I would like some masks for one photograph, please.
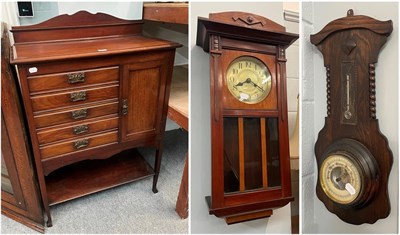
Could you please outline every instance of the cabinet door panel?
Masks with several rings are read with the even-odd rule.
[[[123,111],[122,121],[121,125],[122,141],[134,140],[140,138],[155,136],[159,130],[161,122],[163,103],[164,98],[167,69],[166,64],[161,61],[150,61],[142,63],[132,64],[124,66],[124,71],[122,85],[123,89],[122,100],[121,104]]]
[[[131,89],[130,92],[133,94],[128,96],[129,109],[128,110],[128,119],[135,120],[127,123],[127,133],[135,133],[147,131],[152,131],[156,129],[155,123],[155,119],[157,112],[158,92],[160,84],[159,78],[160,74],[160,69],[156,67],[157,68],[149,68],[138,70],[133,70],[129,72],[129,80],[128,82]]]

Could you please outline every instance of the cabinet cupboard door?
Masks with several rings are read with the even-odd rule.
[[[2,213],[11,218],[36,230],[42,232],[44,231],[44,220],[40,195],[36,176],[30,151],[29,143],[27,140],[27,130],[24,121],[22,108],[20,107],[21,101],[16,83],[16,77],[15,72],[8,63],[9,45],[8,35],[3,31],[1,41],[2,46],[1,63],[1,158],[1,209]],[[2,25],[5,32],[7,28]]]
[[[122,112],[121,125],[121,132],[122,136],[121,141],[129,141],[138,139],[155,137],[155,135],[159,132],[161,125],[163,105],[168,75],[168,64],[161,60],[155,60],[157,61],[152,61],[125,65],[123,70],[122,87],[123,87],[121,103]]]

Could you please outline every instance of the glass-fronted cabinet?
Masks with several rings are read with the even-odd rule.
[[[2,24],[1,51],[1,150],[1,213],[39,232],[44,232],[44,220],[40,192],[37,184],[36,175],[30,152],[29,142],[27,138],[27,130],[25,126],[19,93],[17,86],[15,71],[9,64],[9,57],[8,59],[10,45],[6,25]]]

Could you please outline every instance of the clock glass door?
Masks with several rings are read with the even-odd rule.
[[[281,185],[279,149],[279,143],[278,122],[276,117],[224,117],[224,193],[240,192],[250,190],[265,189]]]

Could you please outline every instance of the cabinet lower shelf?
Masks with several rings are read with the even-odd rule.
[[[130,149],[103,160],[87,160],[67,166],[55,171],[46,177],[46,182],[49,204],[53,205],[94,193],[144,178],[154,175],[154,171],[152,168],[140,154],[136,149]],[[149,190],[151,189],[151,185],[149,185]]]

